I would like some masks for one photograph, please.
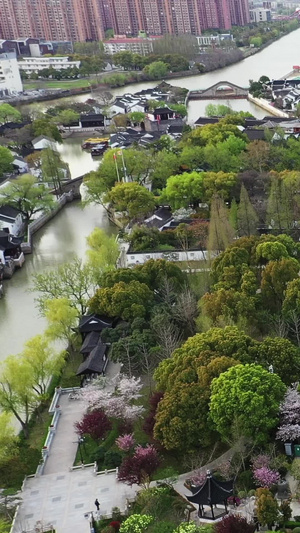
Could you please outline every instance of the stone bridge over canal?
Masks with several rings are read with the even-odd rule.
[[[62,184],[61,189],[62,187],[62,192],[67,193],[73,192],[73,199],[81,199],[80,186],[82,185],[85,175],[82,176],[78,177],[70,180],[63,183]]]
[[[248,88],[242,87],[239,86],[226,81],[221,81],[217,83],[206,89],[201,90],[189,91],[187,96],[187,100],[208,99],[246,99],[248,95]]]

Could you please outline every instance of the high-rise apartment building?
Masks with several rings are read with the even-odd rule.
[[[70,41],[103,40],[105,35],[105,30],[112,28],[115,34],[122,35],[137,35],[141,29],[152,35],[161,35],[166,33],[177,34],[185,33],[199,35],[204,30],[216,28],[225,29],[230,29],[231,25],[244,25],[250,22],[248,0],[0,0],[0,39],[15,39],[21,37],[28,37],[41,38],[54,41]]]

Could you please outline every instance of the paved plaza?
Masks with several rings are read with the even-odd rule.
[[[100,513],[104,515],[110,513],[112,507],[116,506],[124,511],[126,507],[126,499],[134,497],[137,487],[130,487],[118,482],[115,473],[94,476],[92,467],[59,474],[50,474],[28,479],[22,494],[23,502],[19,509],[13,533],[19,533],[33,529],[39,520],[45,525],[52,524],[57,533],[86,533],[90,531],[89,522],[84,516],[85,512],[96,511],[94,503],[96,496],[100,503]]]

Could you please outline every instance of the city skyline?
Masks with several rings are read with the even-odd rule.
[[[199,35],[204,31],[210,29],[220,29],[229,30],[232,25],[245,25],[249,23],[249,7],[248,0],[0,0],[1,19],[0,24],[0,39],[15,39],[25,37],[41,38],[54,41],[104,41],[106,30],[112,29],[116,35],[136,35],[142,30],[151,35],[176,34],[190,34]]]

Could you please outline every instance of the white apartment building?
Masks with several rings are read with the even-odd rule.
[[[258,8],[254,8],[256,9],[250,9],[250,21],[256,23],[263,22],[267,22],[271,21],[272,17],[270,9]]]
[[[0,96],[10,95],[14,95],[19,93],[23,91],[23,87],[21,78],[15,53],[13,52],[0,54]]]
[[[118,36],[103,43],[105,52],[110,55],[120,52],[124,51],[128,51],[142,55],[147,55],[153,52],[153,38],[143,38],[139,37],[133,38],[128,38],[125,36]]]
[[[52,68],[56,70],[61,70],[65,69],[70,68],[80,67],[80,61],[70,61],[68,57],[54,57],[56,56],[48,57],[26,57],[18,62],[19,68],[20,70],[24,70],[27,74],[36,73],[44,69]]]

